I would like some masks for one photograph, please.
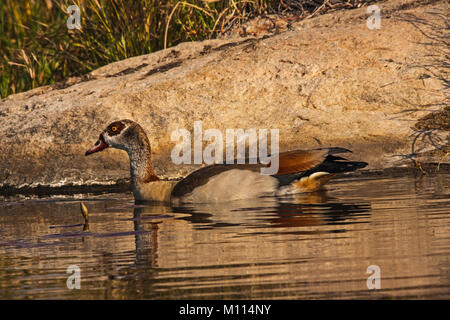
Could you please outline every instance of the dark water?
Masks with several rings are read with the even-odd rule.
[[[331,182],[326,192],[279,199],[267,198],[243,202],[175,208],[160,206],[133,206],[131,194],[79,195],[41,199],[6,199],[0,206],[0,299],[75,298],[117,299],[242,298],[251,299],[274,298],[304,299],[341,298],[386,299],[409,298],[450,298],[450,173],[435,176],[403,177],[342,178]],[[367,267],[377,265],[381,273],[381,289],[369,290],[367,286]],[[73,264],[80,268],[81,289],[68,290],[66,282],[69,276],[66,269]],[[79,203],[81,199],[89,207],[89,226],[83,226]]]

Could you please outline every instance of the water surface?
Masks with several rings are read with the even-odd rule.
[[[77,195],[30,199],[16,197],[5,199],[0,205],[0,299],[212,299],[325,299],[359,298],[366,299],[433,298],[450,299],[450,173],[426,176],[342,178],[331,181],[326,192],[307,194],[283,198],[265,198],[242,202],[232,202],[220,205],[199,205],[173,208],[159,205],[135,206],[131,194]],[[381,289],[369,290],[367,286],[367,267],[377,265],[381,272]],[[66,269],[73,264],[80,268],[81,289],[68,289],[66,283],[69,276]],[[81,200],[89,209],[89,225],[84,225],[79,206]]]

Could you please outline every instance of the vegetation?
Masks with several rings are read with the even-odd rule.
[[[79,76],[106,64],[133,56],[147,54],[176,44],[183,41],[193,41],[216,37],[229,31],[232,27],[258,15],[270,13],[285,13],[305,17],[313,13],[335,8],[336,3],[342,7],[354,7],[366,0],[334,0],[332,5],[328,0],[142,0],[34,0],[25,1],[0,0],[0,96],[2,97],[36,87],[51,84],[70,76]],[[81,29],[68,30],[66,23],[69,16],[67,7],[74,4],[80,7]]]

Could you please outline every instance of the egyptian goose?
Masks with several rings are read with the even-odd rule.
[[[180,181],[163,181],[158,178],[152,167],[150,142],[143,128],[135,122],[130,120],[122,120],[111,123],[100,135],[99,140],[85,154],[89,155],[109,147],[120,149],[126,151],[130,159],[131,186],[136,201],[157,201],[177,203],[200,203],[219,202],[267,196],[277,196],[281,195],[315,191],[319,189],[331,178],[337,173],[353,171],[366,166],[366,162],[352,162],[335,155],[352,151],[342,148],[323,148],[307,150],[298,150],[279,153],[279,171],[273,175],[262,175],[259,170],[264,164],[218,164],[207,166],[195,171]]]

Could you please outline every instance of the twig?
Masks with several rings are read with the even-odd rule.
[[[447,152],[440,160],[437,166],[436,171],[437,172],[439,171],[441,163],[442,163],[445,158],[449,155],[450,155],[450,152]]]

